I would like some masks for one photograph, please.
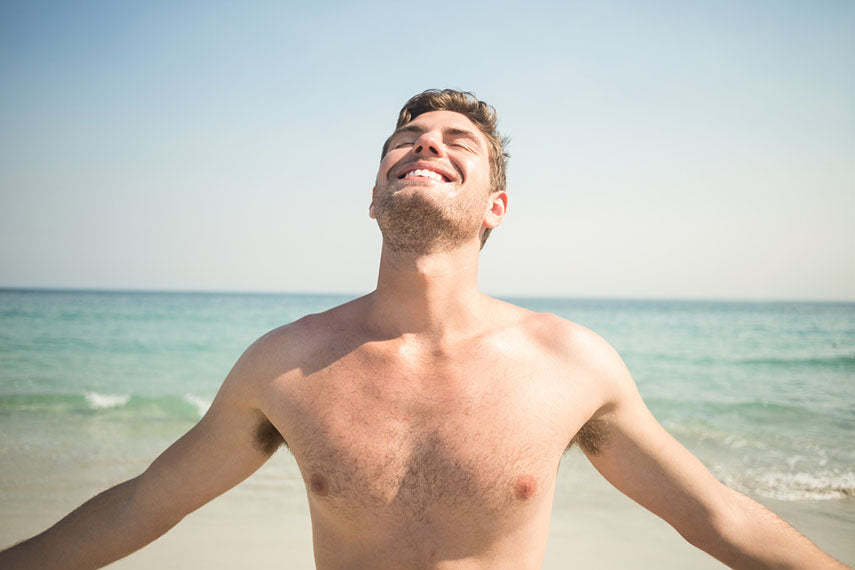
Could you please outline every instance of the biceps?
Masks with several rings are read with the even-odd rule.
[[[216,402],[201,421],[160,455],[140,478],[138,498],[148,507],[168,510],[180,517],[194,510],[234,486],[258,469],[278,447],[281,436],[278,441],[271,431],[272,426],[259,411],[229,409],[227,405],[218,406]]]
[[[634,500],[678,528],[690,522],[711,519],[714,510],[720,507],[724,498],[724,488],[712,475],[700,461],[664,430],[643,404],[639,403],[627,412],[619,410],[599,420],[601,436],[596,450],[583,449],[596,469],[617,488]]]

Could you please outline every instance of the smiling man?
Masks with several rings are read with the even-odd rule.
[[[95,497],[44,533],[0,555],[2,568],[92,568],[122,557],[161,535],[188,513],[240,482],[266,461],[283,440],[289,445],[305,481],[312,522],[316,565],[318,569],[442,568],[537,569],[543,562],[559,460],[576,441],[597,469],[616,487],[673,525],[685,538],[730,566],[744,568],[843,568],[765,508],[720,484],[696,458],[665,432],[648,411],[620,357],[596,334],[552,315],[534,313],[483,295],[477,288],[478,250],[506,213],[505,156],[493,109],[467,92],[427,91],[412,98],[401,111],[396,129],[385,144],[369,210],[384,234],[377,289],[368,295],[272,331],[254,343],[236,363],[204,418],[139,476]]]
[[[504,160],[500,140],[496,149],[491,149],[489,142],[466,116],[453,111],[441,110],[421,114],[398,128],[385,143],[369,215],[376,217],[384,237],[384,244],[393,251],[420,254],[453,251],[476,235],[489,230],[500,222],[507,200],[504,191],[504,180],[500,181],[502,191],[495,197],[499,203],[490,204],[491,218],[484,228],[484,201],[490,197],[483,189],[492,187],[490,162],[493,153],[498,151],[500,159]]]

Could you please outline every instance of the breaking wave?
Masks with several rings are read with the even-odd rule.
[[[810,500],[827,500],[855,498],[855,471],[819,471],[812,473],[802,472],[788,473],[753,470],[738,474],[729,473],[714,469],[715,473],[722,482],[729,486],[747,494],[785,501]]]
[[[148,420],[167,419],[195,421],[202,417],[210,405],[210,401],[194,394],[157,396],[130,394],[113,394],[88,391],[81,394],[26,394],[0,395],[0,413],[67,414],[93,414],[124,417],[131,419]]]
[[[125,406],[129,402],[131,395],[120,395],[102,394],[94,392],[87,392],[85,395],[86,400],[93,409],[112,408]]]

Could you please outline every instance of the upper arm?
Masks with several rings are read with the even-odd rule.
[[[257,347],[251,347],[236,364],[223,383],[209,409],[197,424],[161,454],[140,477],[134,497],[138,507],[176,521],[237,484],[258,469],[272,454],[283,440],[259,408],[261,385],[259,379],[261,367]]]
[[[587,347],[585,360],[601,396],[602,404],[581,431],[580,445],[596,469],[618,489],[671,524],[685,538],[731,567],[779,567],[784,568],[815,567],[844,568],[803,536],[759,504],[721,484],[700,461],[665,431],[648,410],[622,360],[601,338],[594,345]]]
[[[594,375],[594,382],[602,404],[577,436],[580,446],[596,469],[611,483],[629,497],[666,520],[685,536],[708,531],[707,523],[714,523],[717,515],[727,508],[730,497],[729,490],[716,480],[701,462],[670,435],[657,421],[644,403],[628,371],[617,353],[601,339],[597,338],[589,341],[586,352],[590,373]]]

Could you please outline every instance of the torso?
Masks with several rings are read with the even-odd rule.
[[[347,320],[347,314],[312,317],[299,324],[305,357],[267,385],[265,414],[283,435],[297,461],[307,487],[318,568],[539,568],[542,563],[559,460],[573,436],[592,413],[589,382],[574,375],[542,338],[543,317],[515,309],[509,312],[507,325],[441,350],[429,350],[406,338],[372,339]]]

